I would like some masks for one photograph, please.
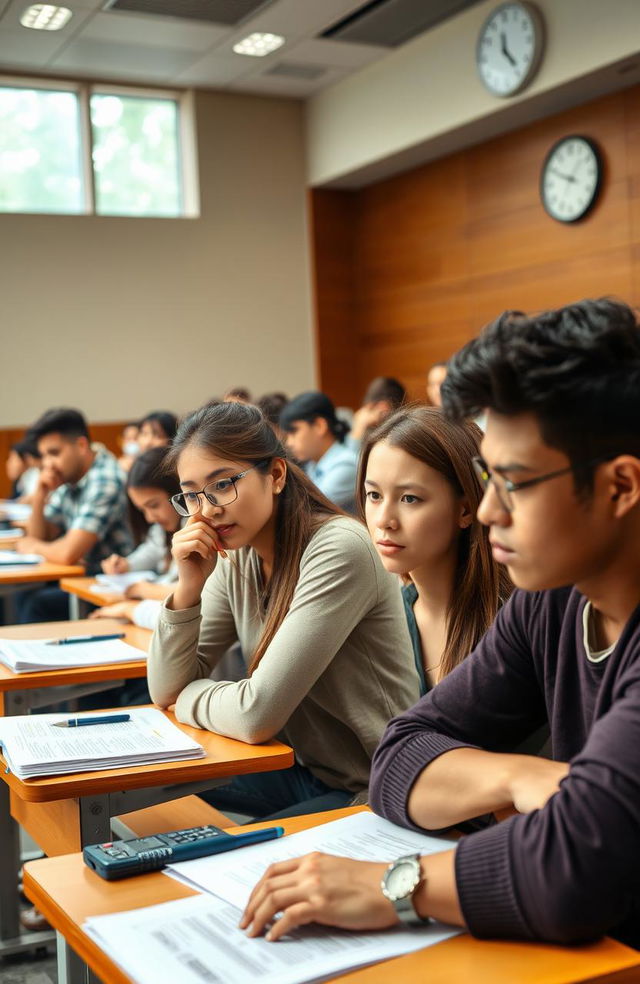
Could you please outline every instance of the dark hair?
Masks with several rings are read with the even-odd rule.
[[[37,443],[32,431],[28,430],[22,439],[11,444],[10,449],[16,452],[24,462],[27,456],[37,458],[41,457],[37,447]]]
[[[536,415],[544,443],[565,453],[572,465],[577,493],[592,489],[594,462],[625,453],[640,457],[640,333],[634,312],[626,304],[609,299],[584,301],[531,316],[515,311],[506,311],[452,357],[441,393],[446,414],[457,419],[478,414],[488,408],[508,416],[529,412]]]
[[[224,401],[230,398],[234,398],[240,401],[250,403],[252,398],[249,389],[239,386],[237,387],[233,387],[227,390],[224,395]]]
[[[82,437],[90,439],[88,427],[85,419],[81,412],[75,409],[62,407],[51,409],[44,413],[32,426],[29,431],[35,442],[52,433],[58,433],[68,440],[72,440]]]
[[[470,421],[455,422],[447,420],[439,408],[415,405],[396,411],[364,439],[360,458],[356,493],[360,514],[364,519],[366,498],[364,484],[369,456],[373,446],[383,441],[402,450],[442,474],[458,496],[464,496],[474,517],[470,525],[460,531],[457,562],[453,589],[447,616],[447,637],[441,665],[441,675],[446,675],[470,653],[492,623],[500,604],[511,594],[512,586],[505,570],[494,561],[489,541],[489,532],[475,516],[483,495],[483,489],[472,464],[472,458],[478,454],[482,431]]]
[[[154,488],[162,491],[169,497],[179,491],[179,486],[175,470],[167,468],[167,455],[170,449],[166,446],[149,449],[135,458],[127,476],[126,488]],[[129,523],[136,545],[140,544],[147,536],[150,525],[146,520],[142,512],[128,499],[128,513]],[[167,548],[169,548],[172,534],[167,533]]]
[[[343,442],[350,429],[349,424],[337,417],[334,404],[326,394],[318,391],[308,391],[297,396],[289,402],[280,415],[280,427],[285,431],[289,430],[294,422],[300,420],[310,423],[320,417],[326,420],[330,431],[339,442]]]
[[[256,401],[256,404],[270,424],[277,427],[282,412],[289,402],[287,396],[281,392],[266,393]]]
[[[178,421],[176,416],[172,413],[168,411],[154,411],[144,416],[140,421],[138,426],[141,429],[145,423],[157,424],[165,435],[169,442],[173,439],[177,431]]]
[[[396,409],[402,405],[406,398],[406,392],[404,387],[396,378],[380,376],[373,379],[369,384],[363,399],[363,404],[385,401],[389,403],[392,409]]]
[[[250,663],[249,674],[254,671],[288,612],[299,578],[301,557],[312,535],[321,523],[344,513],[321,493],[300,468],[288,459],[287,452],[258,408],[252,405],[232,402],[213,406],[206,406],[194,412],[182,422],[167,456],[167,464],[176,468],[181,452],[188,447],[201,448],[220,457],[258,465],[258,470],[265,475],[276,457],[287,460],[287,478],[281,494],[277,497],[273,572],[262,599],[266,614],[264,629]]]

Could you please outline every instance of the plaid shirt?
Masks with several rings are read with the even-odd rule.
[[[88,575],[100,572],[100,561],[114,553],[126,556],[132,549],[132,541],[126,518],[126,506],[127,500],[124,477],[114,456],[106,450],[97,450],[93,465],[77,484],[64,484],[52,492],[44,510],[45,518],[57,526],[65,533],[72,529],[81,529],[97,536],[98,541],[84,558]]]

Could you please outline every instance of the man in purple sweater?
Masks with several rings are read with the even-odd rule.
[[[432,917],[466,927],[476,936],[572,943],[608,934],[640,949],[640,333],[633,312],[622,303],[587,301],[530,318],[509,311],[451,359],[443,392],[444,411],[457,419],[487,410],[487,423],[478,470],[487,490],[478,515],[490,528],[495,558],[506,565],[518,589],[472,654],[412,709],[390,723],[374,759],[371,783],[372,808],[398,825],[434,831],[480,815],[508,811],[509,818],[462,838],[455,849],[420,859],[398,859],[390,867],[316,855],[273,866],[255,889],[242,921],[254,936],[281,910],[284,914],[268,934],[275,940],[295,925],[313,921],[350,928],[383,928],[402,920]],[[554,761],[516,754],[512,750],[546,721],[550,726]]]

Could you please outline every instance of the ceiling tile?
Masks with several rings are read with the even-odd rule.
[[[388,54],[388,48],[377,46],[333,41],[329,39],[313,38],[306,40],[302,40],[288,49],[287,57],[294,61],[331,66],[355,69],[362,67]]]
[[[229,85],[230,91],[239,91],[256,94],[290,97],[295,98],[305,98],[321,88],[336,81],[344,76],[345,71],[333,67],[316,80],[299,79],[275,75],[263,74],[259,76],[237,80]]]
[[[147,78],[151,81],[171,84],[179,72],[187,68],[193,60],[193,54],[174,49],[123,44],[113,44],[81,39],[70,44],[52,62],[56,69],[64,68],[84,73],[92,77],[115,78]]]
[[[50,58],[64,45],[65,40],[53,32],[44,32],[25,29],[21,31],[6,31],[0,29],[0,68],[4,71],[13,68],[40,70],[45,67]]]
[[[139,44],[152,47],[157,46],[201,52],[222,41],[231,34],[228,28],[168,17],[147,16],[116,12],[97,13],[82,32],[82,39]]]
[[[179,74],[178,80],[181,85],[206,86],[206,87],[225,86],[231,81],[239,78],[247,74],[247,59],[233,54],[223,54],[215,53],[201,58]]]

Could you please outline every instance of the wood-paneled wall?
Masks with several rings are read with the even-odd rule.
[[[320,384],[338,403],[357,405],[370,378],[380,374],[400,377],[414,398],[424,398],[425,372],[433,362],[446,358],[505,308],[532,310],[558,306],[587,296],[616,295],[633,304],[640,303],[640,86],[600,99],[357,192],[312,191]],[[585,134],[598,142],[605,161],[604,183],[598,204],[586,219],[570,226],[548,218],[539,200],[539,172],[548,149],[558,138],[571,133]]]
[[[126,422],[94,423],[88,425],[92,441],[101,443],[117,456],[121,454],[118,439]],[[10,484],[4,467],[11,445],[24,436],[24,429],[6,429],[0,429],[0,498],[6,498],[10,493]]]

